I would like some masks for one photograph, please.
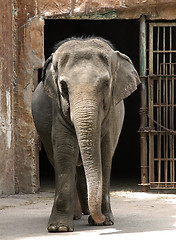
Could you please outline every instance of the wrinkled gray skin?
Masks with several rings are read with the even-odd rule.
[[[82,212],[86,214],[90,212],[89,223],[92,225],[112,225],[114,222],[110,204],[110,198],[109,194],[111,165],[112,159],[123,124],[124,114],[124,108],[123,99],[127,97],[135,90],[140,82],[138,75],[130,59],[125,55],[113,50],[105,41],[98,39],[75,39],[64,42],[46,62],[43,71],[42,80],[34,92],[32,104],[32,112],[36,128],[43,143],[48,157],[55,170],[55,180],[56,184],[54,204],[48,225],[48,232],[73,231],[73,218],[79,218]],[[82,209],[80,211],[76,190],[76,185]]]

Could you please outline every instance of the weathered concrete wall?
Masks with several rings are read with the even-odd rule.
[[[142,14],[146,15],[150,19],[176,19],[176,5],[175,0],[168,0],[167,5],[165,0],[64,0],[0,0],[0,37],[0,75],[0,194],[4,193],[7,194],[17,192],[36,192],[39,188],[38,157],[38,137],[35,130],[31,114],[31,100],[33,91],[37,81],[37,69],[43,66],[44,60],[44,18],[85,19],[109,19],[113,18],[122,19],[138,19]]]
[[[141,15],[147,15],[151,19],[175,19],[176,9],[176,5],[175,0],[167,0],[167,4],[165,0],[100,0],[102,1],[96,0],[48,0],[42,1],[44,0],[38,0],[37,3],[38,14],[40,14],[48,18],[72,18],[72,19],[76,18],[87,19],[107,18],[130,19],[135,19],[140,18]]]
[[[15,178],[16,182],[15,189],[16,192],[35,192],[39,189],[38,158],[37,149],[38,147],[37,136],[35,131],[31,114],[31,104],[32,94],[34,90],[35,81],[37,81],[36,76],[36,69],[41,68],[44,60],[43,50],[44,48],[44,39],[43,35],[44,23],[43,19],[36,17],[37,12],[35,0],[31,1],[17,0],[14,2],[15,16],[14,14],[15,25],[15,42],[16,46],[14,70],[16,74],[14,92],[14,110],[15,108],[14,117],[15,131],[14,135],[15,143]]]
[[[13,126],[12,111],[13,113],[13,65],[12,30],[12,8],[11,1],[5,1],[1,0],[0,3],[0,47],[0,194],[7,193],[14,193],[14,163]]]

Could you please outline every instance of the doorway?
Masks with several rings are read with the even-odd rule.
[[[46,60],[51,55],[54,45],[60,41],[72,36],[76,37],[85,36],[85,37],[92,36],[99,36],[110,41],[116,49],[130,57],[136,69],[139,70],[139,20],[45,20],[44,39],[45,47],[44,51]],[[125,100],[125,119],[122,131],[118,145],[113,158],[112,169],[112,181],[123,180],[130,183],[134,179],[137,185],[140,181],[140,143],[138,131],[139,127],[140,90],[139,89],[132,94],[132,95]],[[54,180],[54,173],[47,159],[43,147],[40,156],[40,173],[41,185],[42,187],[42,182]]]

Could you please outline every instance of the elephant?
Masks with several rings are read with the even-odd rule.
[[[46,151],[49,160],[54,167],[55,175],[55,196],[53,205],[47,228],[49,232],[63,232],[74,231],[73,218],[78,219],[83,214],[90,214],[88,221],[90,225],[114,225],[114,220],[110,203],[110,180],[112,160],[119,138],[123,124],[124,116],[124,104],[123,99],[127,97],[136,90],[140,82],[139,76],[132,62],[129,57],[115,50],[110,42],[100,37],[90,37],[88,38],[70,38],[63,41],[58,44],[55,50],[45,63],[42,72],[41,81],[35,90],[32,99],[32,113],[35,126]]]

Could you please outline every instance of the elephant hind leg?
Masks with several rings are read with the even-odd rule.
[[[82,210],[78,195],[77,188],[76,187],[76,183],[75,185],[75,207],[73,219],[75,220],[79,220],[81,218],[82,214]]]
[[[82,211],[82,212],[84,215],[88,215],[90,214],[88,204],[88,203],[87,186],[86,181],[83,165],[79,166],[78,166],[76,170],[76,183],[78,195]]]

